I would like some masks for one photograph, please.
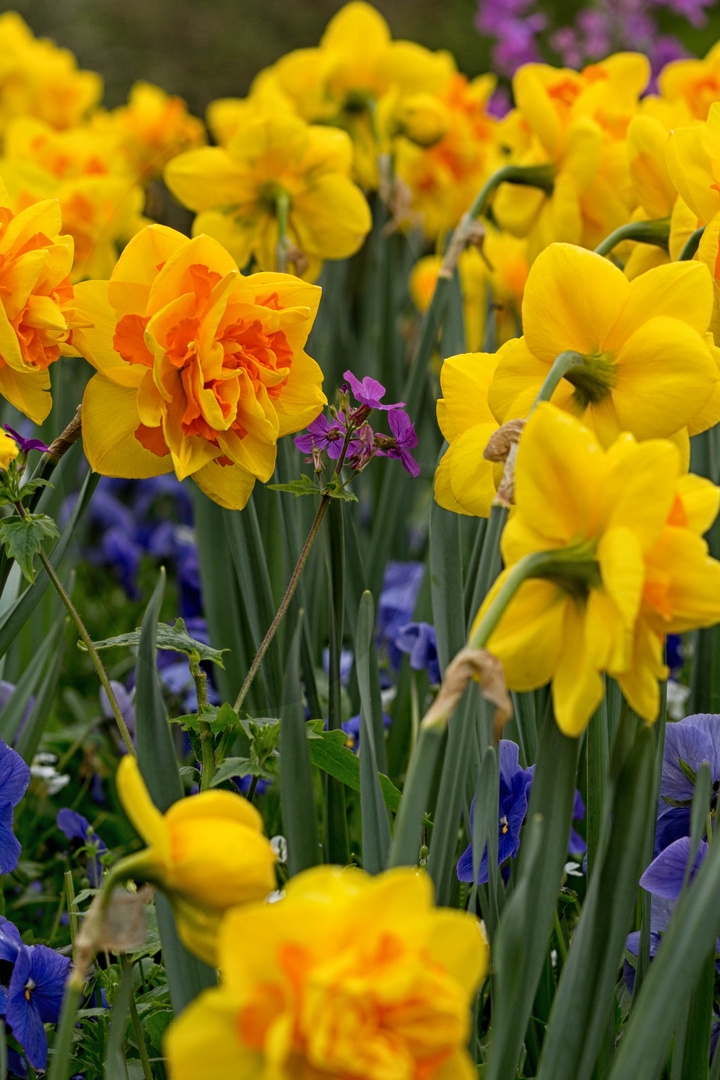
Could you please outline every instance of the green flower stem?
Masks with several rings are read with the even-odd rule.
[[[68,1080],[72,1056],[72,1047],[75,1030],[76,1015],[79,1007],[83,991],[83,983],[77,978],[77,973],[73,968],[67,982],[63,999],[61,1014],[53,1046],[52,1060],[47,1080]]]
[[[135,757],[135,751],[130,734],[119,706],[106,671],[92,640],[78,612],[55,572],[49,559],[41,547],[39,557],[42,564],[75,625],[92,661],[101,683],[105,691],[125,746],[129,754]],[[25,512],[18,506],[22,517]]]
[[[287,238],[289,203],[289,196],[285,191],[281,190],[276,194],[276,210],[278,233],[276,252],[276,269],[278,273],[287,273]]]
[[[573,351],[565,351],[558,355],[552,365],[550,370],[543,383],[531,411],[531,415],[539,403],[545,401],[550,401],[552,395],[564,376],[574,368],[583,366],[585,362],[582,355]]]
[[[521,186],[529,186],[538,188],[549,194],[553,192],[555,171],[553,165],[526,166],[507,165],[500,168],[490,176],[476,197],[468,212],[470,217],[477,217],[483,215],[486,211],[494,193],[502,183],[509,183]]]
[[[677,261],[688,261],[692,259],[698,250],[699,244],[705,230],[705,225],[695,231],[686,243]]]
[[[134,995],[131,990],[129,1001],[129,1011],[134,1035],[141,1062],[144,1080],[153,1080],[152,1070],[148,1054],[143,1031],[135,1001]],[[127,970],[132,967],[132,962],[124,955],[121,960],[123,971]]]
[[[639,221],[627,223],[615,230],[605,238],[595,250],[595,253],[604,256],[608,255],[617,245],[624,241],[634,241],[654,245],[662,248],[667,251],[670,227],[670,218],[664,218],[647,221]]]
[[[71,942],[74,949],[78,931],[78,915],[75,909],[75,893],[72,872],[69,870],[64,873],[64,884],[67,908],[69,920]]]
[[[483,649],[502,616],[521,584],[529,578],[545,576],[551,571],[558,568],[558,564],[572,562],[578,564],[579,560],[561,558],[568,550],[557,552],[542,551],[529,553],[519,560],[509,571],[506,578],[468,642],[468,646],[473,649]]]
[[[203,791],[208,789],[214,776],[216,767],[214,747],[214,737],[209,723],[200,721],[202,770],[199,790]],[[199,661],[190,660],[190,669],[196,688],[198,707],[198,714],[201,716],[207,704],[207,677],[204,671],[200,668]]]

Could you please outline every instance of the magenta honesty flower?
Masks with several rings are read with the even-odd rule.
[[[302,453],[311,454],[314,449],[319,451],[326,450],[330,459],[334,460],[338,459],[342,450],[343,441],[345,436],[345,427],[337,420],[329,421],[322,412],[307,428],[307,434],[300,435],[294,439],[295,444]]]
[[[388,422],[395,440],[395,445],[385,449],[386,455],[401,461],[405,469],[415,478],[419,475],[420,467],[409,451],[417,446],[418,440],[414,427],[407,413],[402,410],[398,410],[389,414]]]
[[[25,439],[16,431],[11,426],[7,424],[3,427],[13,438],[16,442],[21,452],[25,454],[31,450],[38,450],[43,453],[47,453],[50,448],[41,441],[37,439]]]
[[[384,405],[380,403],[386,391],[384,386],[376,380],[366,375],[361,383],[351,371],[347,369],[343,376],[348,382],[355,398],[363,405],[371,409],[386,411],[402,408],[405,403],[401,402],[396,404]]]

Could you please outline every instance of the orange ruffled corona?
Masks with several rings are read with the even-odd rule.
[[[73,242],[71,237],[59,235],[62,225],[60,208],[56,200],[46,200],[35,204],[17,215],[11,210],[6,191],[0,180],[0,394],[38,425],[48,416],[52,405],[48,367],[62,355],[69,352],[66,345],[69,333],[68,311],[73,301],[73,289],[69,278],[73,261]]]
[[[180,479],[191,476],[211,499],[232,510],[244,508],[256,479],[267,481],[274,470],[277,438],[302,429],[315,418],[327,400],[321,390],[322,372],[303,349],[317,310],[321,290],[289,275],[266,273],[244,277],[223,247],[207,235],[190,239],[165,226],[149,226],[126,246],[109,281],[87,281],[76,287],[77,304],[91,327],[74,333],[73,345],[98,370],[85,391],[82,410],[84,450],[93,469],[104,475],[139,479],[174,471]]]
[[[166,1047],[174,1080],[196,1080],[224,1076],[240,1080],[260,1080],[271,1075],[276,1080],[389,1080],[472,1080],[477,1073],[466,1048],[470,1034],[472,997],[487,969],[488,951],[479,922],[464,912],[434,908],[431,878],[410,868],[395,869],[373,877],[359,870],[319,867],[295,876],[287,885],[286,896],[275,904],[255,905],[231,912],[224,918],[219,937],[221,987],[203,993],[169,1029]]]

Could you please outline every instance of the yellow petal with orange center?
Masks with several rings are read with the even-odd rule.
[[[137,405],[137,390],[112,383],[104,374],[99,373],[90,380],[83,396],[82,431],[84,451],[93,470],[107,476],[141,479],[172,472],[173,466],[171,455],[158,456],[145,448],[134,435],[141,423]]]
[[[144,378],[147,368],[141,363],[129,364],[114,348],[113,342],[118,329],[118,322],[115,310],[109,302],[109,281],[86,281],[74,286],[75,297],[74,304],[86,324],[73,331],[72,338],[73,344],[81,355],[108,379],[119,386],[136,389]]]
[[[706,479],[692,474],[687,474],[679,478],[676,485],[676,491],[682,506],[682,521],[674,521],[671,516],[670,523],[683,525],[700,536],[706,533],[716,518],[720,507],[720,488]]]
[[[677,447],[669,441],[654,440],[638,443],[627,433],[616,440],[605,455],[605,480],[599,495],[603,502],[603,521],[608,529],[622,528],[630,530],[637,539],[644,555],[648,552],[660,535],[673,505],[677,481],[680,473],[680,461]]]
[[[523,582],[488,640],[487,649],[502,662],[507,686],[511,689],[521,691],[536,689],[546,684],[553,678],[562,650],[566,606],[572,602],[566,593],[550,581],[536,579]],[[505,571],[491,589],[476,618],[472,633],[507,576]]]
[[[585,618],[584,605],[569,601],[565,610],[566,618],[562,629],[563,641],[562,652],[553,677],[552,688],[553,709],[558,726],[565,735],[576,737],[581,734],[604,696],[604,682],[591,648],[590,635]]]
[[[42,423],[50,413],[52,406],[50,391],[50,378],[47,370],[39,371],[24,370],[18,371],[9,366],[0,367],[0,394],[16,408],[36,424]]]
[[[255,476],[237,465],[220,465],[215,460],[197,470],[193,475],[193,479],[200,489],[211,499],[219,505],[229,510],[242,510],[246,505],[255,483]]]
[[[627,527],[615,527],[605,531],[599,542],[596,555],[600,568],[603,586],[621,613],[627,626],[632,628],[639,610],[645,573],[642,549],[636,534]]]
[[[242,1047],[238,1035],[238,1020],[240,1005],[223,989],[207,990],[189,1006],[177,1020],[169,1027],[164,1039],[165,1052],[171,1064],[174,1080],[196,1080],[203,1075],[219,1077],[237,1077],[243,1080],[262,1080],[267,1076],[264,1058],[261,1053]]]

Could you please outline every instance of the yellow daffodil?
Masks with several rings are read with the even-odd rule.
[[[502,343],[517,335],[522,296],[528,272],[526,241],[489,228],[483,242],[483,255],[473,246],[462,252],[458,260],[458,269],[463,298],[466,340],[468,351],[476,352],[481,349],[484,337],[488,302],[488,289],[491,289],[497,341]],[[413,269],[410,279],[411,296],[418,309],[423,313],[431,302],[442,260],[442,256],[430,255],[420,259]]]
[[[10,461],[14,459],[18,456],[19,450],[15,441],[11,436],[4,432],[0,432],[0,470],[4,470],[8,468]]]
[[[0,394],[35,423],[41,423],[49,414],[51,406],[49,367],[63,353],[72,355],[67,346],[73,302],[73,290],[69,277],[73,262],[73,242],[70,236],[60,235],[62,227],[60,207],[56,201],[47,200],[37,203],[20,213],[13,213],[6,191],[0,181]]]
[[[179,97],[166,94],[161,88],[146,82],[136,82],[131,89],[127,104],[112,111],[108,116],[109,128],[116,141],[117,151],[125,160],[125,168],[134,180],[145,184],[160,175],[167,162],[180,153],[202,145],[206,141],[204,125],[201,120],[188,114],[186,103]]]
[[[512,158],[517,165],[546,165],[553,179],[551,192],[509,184],[501,185],[492,204],[498,224],[519,236],[529,236],[531,261],[549,242],[562,241],[595,248],[606,235],[629,220],[634,205],[624,137],[650,73],[647,59],[639,54],[618,54],[578,72],[536,64],[524,65],[512,79],[517,110],[532,136],[523,151]]]
[[[435,95],[442,92],[455,71],[454,61],[447,52],[434,53],[414,42],[392,41],[388,25],[380,13],[364,0],[352,0],[332,17],[317,48],[296,50],[283,57],[255,82],[274,79],[279,92],[291,100],[299,115],[308,121],[332,124],[346,130],[352,138],[355,154],[355,176],[364,188],[377,187],[378,134],[375,128],[373,114],[378,103],[385,94],[392,92],[399,96],[427,93]]]
[[[568,735],[579,736],[604,695],[603,670],[617,679],[633,709],[646,720],[654,721],[660,708],[657,680],[668,675],[663,663],[664,634],[715,624],[720,618],[720,563],[710,558],[702,535],[714,520],[720,503],[720,491],[706,480],[681,474],[680,454],[672,443],[656,440],[639,443],[624,433],[605,453],[591,432],[571,416],[544,402],[530,417],[519,442],[515,478],[516,503],[500,543],[506,568],[481,607],[474,627],[478,626],[514,566],[526,555],[540,551],[553,554],[552,566],[521,584],[487,641],[487,648],[502,661],[508,687],[521,692],[551,683],[557,725]]]
[[[720,418],[718,353],[708,332],[713,306],[712,281],[706,267],[690,261],[655,268],[629,282],[620,269],[600,256],[572,245],[553,244],[540,255],[530,270],[522,304],[523,338],[507,342],[499,352],[496,372],[487,399],[498,422],[527,415],[557,355],[572,350],[582,357],[582,365],[568,372],[550,399],[594,430],[601,444],[608,447],[621,431],[630,431],[639,439],[677,436],[687,452],[686,426],[691,435],[714,425]]]
[[[658,78],[658,86],[663,99],[671,103],[681,103],[687,108],[691,119],[703,121],[707,118],[710,107],[714,103],[720,101],[720,43],[716,43],[710,50],[704,59],[685,59],[673,61],[665,65]]]
[[[443,92],[434,99],[443,107],[447,127],[441,138],[426,146],[410,131],[400,133],[393,146],[397,174],[412,193],[411,214],[420,218],[426,236],[434,240],[455,227],[486,179],[499,163],[496,134],[497,122],[487,112],[486,106],[495,84],[494,76],[482,76],[470,82],[463,75],[454,75]],[[401,103],[413,99],[401,98]]]
[[[677,198],[677,192],[669,173],[666,162],[668,132],[659,120],[649,115],[636,115],[628,127],[626,142],[629,166],[637,207],[632,217],[638,221],[663,219],[670,218]],[[624,265],[625,274],[630,280],[653,267],[663,265],[669,261],[668,253],[662,248],[654,244],[635,243]]]
[[[77,70],[76,59],[69,50],[59,48],[47,39],[36,39],[22,18],[15,12],[10,11],[0,15],[0,138],[7,123],[14,117],[27,115],[36,117],[59,129],[69,128],[81,122],[90,109],[98,103],[102,93],[102,80],[95,72]]]
[[[477,1073],[466,1048],[470,1032],[470,1004],[488,965],[488,949],[478,920],[464,912],[434,908],[431,879],[413,869],[395,869],[372,878],[361,870],[320,867],[300,874],[288,883],[285,897],[274,904],[249,907],[229,913],[223,921],[219,939],[220,987],[203,993],[169,1029],[165,1046],[174,1080],[204,1080],[209,1076],[230,1076],[242,1080],[311,1078],[381,1080],[403,1077],[412,1080],[471,1080]]]
[[[276,886],[274,851],[264,834],[261,815],[246,799],[230,792],[214,790],[179,800],[163,815],[153,804],[134,758],[128,755],[119,764],[116,779],[118,792],[124,809],[134,827],[149,847],[124,861],[124,872],[150,881],[167,893],[175,912],[179,933],[186,946],[211,964],[215,962],[215,940],[222,913],[231,908],[265,898]]]
[[[165,182],[176,197],[198,214],[193,225],[193,234],[205,232],[221,241],[242,268],[253,256],[258,269],[275,269],[277,256],[279,200],[287,204],[287,237],[308,263],[302,268],[297,255],[293,261],[307,281],[316,279],[324,259],[344,259],[359,249],[372,223],[366,199],[351,179],[352,146],[346,133],[328,127],[312,126],[289,114],[251,118],[224,147],[209,147],[188,151],[173,159],[165,169]]]
[[[483,453],[491,436],[498,426],[487,403],[488,390],[495,371],[496,355],[480,353],[468,353],[445,359],[441,372],[441,387],[443,396],[437,403],[437,418],[442,433],[449,445],[436,470],[434,489],[435,500],[444,508],[459,513],[485,517],[489,515],[498,483],[502,477],[503,467],[484,459]]]
[[[208,496],[225,507],[241,509],[246,503],[256,478],[267,481],[274,470],[277,438],[304,427],[316,417],[326,400],[321,390],[322,372],[303,349],[318,307],[320,290],[289,275],[266,273],[243,277],[224,247],[206,235],[190,239],[167,227],[149,226],[128,243],[108,281],[83,282],[76,287],[76,303],[89,327],[74,332],[72,345],[98,370],[85,391],[83,403],[83,441],[91,468],[104,475],[142,478],[175,471],[180,479],[191,475]]]

